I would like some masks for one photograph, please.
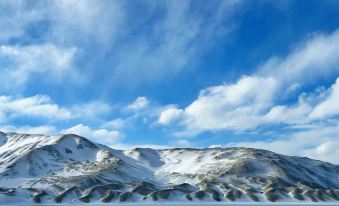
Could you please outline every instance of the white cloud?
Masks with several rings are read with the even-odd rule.
[[[0,46],[0,60],[5,63],[1,70],[0,79],[2,82],[2,86],[1,90],[11,90],[24,87],[27,81],[32,80],[34,76],[39,76],[41,80],[57,82],[61,80],[61,78],[66,76],[68,78],[75,74],[72,70],[72,64],[76,50],[75,48],[60,48],[50,44],[43,44],[41,45],[17,46]]]
[[[0,23],[0,61],[2,62],[0,70],[0,80],[2,84],[0,91],[11,91],[25,89],[26,84],[37,79],[40,81],[47,81],[49,85],[59,83],[59,80],[73,80],[66,83],[74,84],[83,83],[88,77],[88,73],[84,72],[85,66],[81,67],[81,73],[74,64],[75,57],[80,58],[86,56],[85,63],[89,61],[87,57],[88,51],[93,51],[93,48],[99,54],[101,49],[106,53],[113,45],[117,43],[116,37],[124,32],[128,25],[125,18],[126,10],[123,2],[99,0],[95,2],[88,0],[76,1],[78,0],[62,0],[57,2],[51,1],[28,2],[23,0],[17,0],[15,1],[0,1]],[[92,62],[100,55],[93,57],[92,53],[90,52]],[[14,39],[16,47],[10,44]]]
[[[118,30],[120,24],[124,18],[123,5],[121,2],[111,1],[104,1],[100,0],[95,2],[88,0],[76,1],[78,0],[61,0],[57,2],[51,1],[28,2],[23,0],[18,0],[14,1],[0,1],[0,9],[7,12],[1,12],[0,17],[0,30],[3,31],[0,35],[0,40],[7,40],[13,38],[26,38],[30,35],[26,31],[29,26],[43,22],[50,22],[48,30],[48,35],[47,40],[53,40],[57,42],[75,42],[92,40],[100,41],[104,43],[111,39]],[[87,38],[79,38],[79,32],[83,36]],[[97,24],[100,20],[101,24]]]
[[[284,58],[279,58],[275,57],[268,60],[263,66],[259,67],[257,74],[250,76],[241,77],[236,83],[210,87],[201,91],[197,99],[185,108],[175,108],[170,110],[164,109],[159,116],[158,122],[165,125],[179,126],[180,131],[174,134],[181,136],[189,136],[198,134],[205,131],[213,131],[228,130],[243,131],[255,129],[262,125],[285,124],[292,126],[298,126],[308,124],[316,120],[321,120],[326,121],[326,118],[335,116],[339,114],[339,107],[337,103],[339,100],[339,80],[329,90],[318,88],[312,93],[300,93],[298,101],[285,104],[280,103],[289,98],[291,94],[295,95],[303,86],[318,78],[324,78],[331,74],[333,79],[334,73],[339,71],[337,66],[339,62],[339,30],[327,35],[321,34],[315,35],[303,44],[294,50]],[[176,122],[171,120],[176,118]]]
[[[277,82],[272,78],[264,78],[252,76],[244,76],[237,82],[233,84],[225,84],[220,86],[210,87],[201,91],[199,97],[187,107],[183,110],[176,109],[164,110],[160,115],[159,122],[165,124],[171,122],[173,118],[181,118],[180,124],[185,125],[185,131],[181,134],[192,135],[208,130],[220,130],[231,129],[244,130],[254,128],[262,123],[261,114],[267,111],[272,104],[275,92],[278,86]]]
[[[102,115],[106,115],[110,113],[112,110],[112,106],[105,102],[99,101],[93,101],[91,102],[85,103],[83,104],[75,105],[72,107],[70,109],[74,118],[90,119],[94,120],[98,118]]]
[[[339,78],[337,78],[336,82],[331,88],[328,96],[324,101],[317,105],[314,109],[310,114],[310,118],[315,119],[320,119],[328,117],[332,117],[339,114]]]
[[[108,115],[112,111],[112,107],[108,103],[99,101],[95,101],[71,106],[67,106],[63,107],[52,101],[50,97],[46,95],[34,95],[36,96],[24,97],[0,96],[0,121],[7,121],[22,117],[27,118],[42,118],[54,121],[75,119],[90,120],[93,122],[98,121],[102,121],[102,116]]]
[[[37,95],[29,97],[21,98],[14,98],[10,96],[0,96],[0,113],[6,116],[6,120],[15,118],[20,117],[27,117],[44,118],[54,120],[59,120],[70,119],[72,115],[69,109],[63,108],[52,102],[52,101],[48,96],[42,95]]]
[[[0,131],[5,132],[13,132],[31,134],[36,134],[51,135],[55,134],[57,130],[56,129],[55,127],[46,125],[40,126],[24,126],[18,127],[11,125],[1,125],[0,127]]]
[[[302,93],[299,95],[298,102],[287,105],[274,104],[277,92],[280,87],[278,83],[275,79],[250,76],[251,77],[243,77],[237,82],[233,84],[211,87],[201,91],[199,97],[184,109],[180,109],[173,107],[163,109],[158,118],[158,123],[165,125],[182,126],[184,130],[174,133],[179,136],[191,136],[206,131],[234,130],[243,132],[250,130],[254,130],[263,125],[285,124],[292,127],[304,126],[308,124],[312,124],[317,121],[327,121],[329,117],[334,117],[339,114],[339,107],[337,103],[339,100],[339,82],[339,76],[330,89],[318,88],[312,93]]]
[[[296,132],[289,137],[290,138],[282,139],[281,138],[269,141],[268,140],[264,141],[245,142],[235,143],[231,143],[225,146],[240,146],[264,149],[283,154],[290,155],[300,156],[304,156],[320,160],[327,161],[338,164],[339,162],[338,155],[339,157],[339,125],[338,123],[332,126],[315,126],[311,129],[304,131]]]
[[[90,0],[84,0],[80,1],[74,0],[63,0],[56,2],[50,2],[42,9],[48,12],[48,17],[54,24],[50,35],[55,38],[59,42],[83,43],[87,41],[93,41],[105,44],[111,44],[115,42],[116,35],[122,31],[121,29],[123,26],[127,27],[129,25],[124,25],[126,18],[125,15],[126,10],[123,3],[118,1],[109,1],[101,0],[94,2]],[[79,38],[79,33],[81,33],[82,38]]]
[[[15,1],[0,1],[0,10],[4,12],[0,12],[0,41],[9,39],[14,38],[22,37],[25,33],[25,27],[31,23],[39,20],[43,18],[43,12],[40,10],[33,10],[27,9],[27,2],[23,0],[19,0]]]
[[[70,133],[79,135],[90,139],[100,143],[108,145],[112,145],[118,142],[118,141],[122,136],[122,134],[118,131],[103,129],[96,129],[98,130],[93,129],[88,126],[81,124],[79,124],[64,130],[60,133],[66,133],[66,134]]]
[[[151,81],[165,81],[185,69],[189,62],[196,61],[203,52],[211,48],[220,40],[225,40],[227,36],[233,29],[234,24],[231,20],[232,15],[247,1],[232,1],[217,2],[209,7],[200,7],[196,10],[192,9],[195,1],[165,1],[148,3],[144,10],[145,14],[129,26],[135,28],[143,27],[142,23],[148,20],[149,16],[153,15],[160,10],[162,11],[161,17],[154,22],[150,31],[140,35],[125,43],[120,50],[116,52],[117,62],[116,68],[112,82],[126,85],[130,87]]]
[[[319,145],[315,150],[315,154],[322,155],[332,155],[337,157],[339,154],[339,152],[337,155],[337,150],[339,147],[339,141],[328,141]],[[335,162],[338,163],[339,161]]]
[[[0,110],[0,122],[4,122],[6,120],[6,116],[5,112]]]
[[[87,50],[92,51],[94,47],[98,57],[92,57],[91,62],[100,59],[100,55],[110,53],[114,57],[114,61],[108,60],[110,63],[115,62],[110,69],[114,68],[112,83],[126,83],[125,86],[133,85],[151,80],[163,80],[183,70],[187,64],[204,51],[211,48],[219,40],[224,40],[227,35],[234,27],[231,18],[246,1],[238,0],[231,0],[218,2],[210,7],[204,7],[193,9],[194,1],[148,1],[142,2],[142,10],[136,21],[130,21],[131,18],[135,19],[135,7],[128,5],[132,2],[99,0],[95,2],[88,0],[71,0],[28,2],[20,0],[14,2],[0,1],[0,10],[5,11],[0,14],[0,43],[16,39],[22,40],[26,43],[39,42],[47,42],[58,47],[73,45],[87,58]],[[125,42],[127,34],[141,28],[146,29]],[[157,20],[152,22],[150,27],[144,28],[144,22],[148,22],[152,16],[158,16]],[[31,32],[32,27],[37,32]],[[160,10],[162,15],[158,15]]]
[[[189,141],[185,139],[180,139],[176,141],[175,140],[175,144],[179,147],[194,147],[194,145]]]
[[[128,111],[129,110],[136,111],[142,110],[149,106],[150,102],[146,97],[138,97],[134,102],[127,106]]]
[[[297,47],[288,55],[284,58],[274,57],[270,59],[262,66],[258,70],[258,75],[270,76],[275,78],[286,85],[298,83],[298,84],[309,83],[321,77],[327,77],[332,74],[339,72],[339,67],[337,66],[339,63],[339,30],[338,30],[330,34],[315,34],[305,42]]]
[[[183,110],[175,108],[176,107],[170,107],[172,108],[168,108],[161,112],[160,116],[158,120],[159,123],[164,125],[173,123],[173,121],[180,119],[181,115],[183,114]]]
[[[116,119],[115,119],[111,121],[105,122],[106,123],[102,124],[102,127],[107,129],[111,129],[115,130],[116,129],[120,129],[124,127],[125,125],[125,121],[123,119],[119,118],[118,118]]]
[[[308,115],[312,110],[313,106],[306,102],[300,97],[298,102],[294,105],[278,105],[274,106],[270,109],[268,113],[267,113],[260,117],[264,120],[263,121],[262,123],[267,124],[285,123],[286,124],[304,124],[310,121],[307,117]]]

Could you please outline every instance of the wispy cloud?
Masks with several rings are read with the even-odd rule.
[[[42,20],[44,17],[42,10],[30,10],[27,6],[26,1],[19,0],[17,1],[0,1],[0,7],[3,12],[0,13],[0,30],[2,31],[0,34],[0,42],[11,40],[9,39],[25,38],[26,29],[28,24]]]
[[[93,121],[98,120],[100,120],[101,116],[106,116],[112,112],[113,110],[113,105],[110,104],[106,102],[100,101],[92,101],[74,105],[69,108],[70,112],[71,110],[72,116],[73,118],[84,119]]]
[[[64,77],[71,79],[76,72],[72,70],[73,66],[72,64],[76,52],[76,48],[59,48],[54,45],[48,44],[44,44],[40,45],[18,46],[0,46],[0,59],[2,66],[0,69],[0,80],[2,83],[1,91],[12,91],[24,89],[26,82],[35,78],[33,77],[40,77],[41,81],[51,81],[55,83],[60,83],[61,78]]]
[[[102,128],[110,129],[115,130],[120,129],[124,127],[126,123],[124,119],[120,118],[116,118],[116,119],[109,121],[108,121],[101,125]]]
[[[0,33],[0,44],[6,54],[2,57],[12,59],[12,63],[5,66],[7,74],[12,75],[14,69],[22,76],[11,79],[23,87],[26,82],[36,75],[45,74],[54,74],[62,69],[71,68],[75,64],[88,72],[77,76],[77,82],[80,77],[86,79],[87,75],[95,73],[99,69],[103,71],[110,71],[111,77],[106,89],[113,86],[128,87],[133,87],[149,81],[163,81],[176,75],[186,68],[187,64],[193,61],[197,61],[198,57],[211,48],[220,40],[224,40],[233,28],[232,15],[247,1],[237,1],[231,0],[211,3],[208,7],[195,7],[196,2],[188,0],[182,1],[165,1],[161,2],[153,1],[142,2],[143,10],[137,10],[127,2],[111,1],[89,1],[64,0],[56,2],[48,1],[38,1],[33,4],[24,1],[6,2],[1,2],[0,7],[8,12],[0,14],[0,30],[5,32]],[[90,68],[86,65],[99,64],[101,68]],[[9,50],[16,50],[18,55],[8,54]],[[151,27],[145,26],[146,21],[151,23]],[[15,41],[16,46],[7,45]],[[73,62],[75,53],[78,61]],[[68,77],[76,74],[71,74],[69,69]],[[54,78],[60,75],[49,75]],[[97,54],[93,56],[92,50]],[[138,29],[137,35],[133,35]],[[7,85],[7,89],[13,88]]]
[[[163,11],[159,18],[154,22],[152,27],[143,34],[129,39],[126,43],[115,52],[117,58],[117,62],[112,81],[119,84],[124,84],[129,83],[125,86],[133,86],[150,81],[162,81],[172,77],[186,68],[187,64],[193,61],[197,61],[198,57],[206,50],[208,50],[221,39],[227,38],[227,34],[233,29],[233,25],[229,22],[232,16],[245,1],[229,1],[215,2],[207,7],[194,7],[196,2],[187,0],[183,1],[166,1],[161,4],[150,4],[146,12],[148,12],[145,19],[138,20],[136,25],[130,26],[132,30],[139,27],[143,28],[142,23],[146,21],[151,21],[151,17],[157,14],[159,10]]]
[[[258,75],[273,77],[283,84],[286,85],[292,85],[296,83],[301,84],[305,84],[313,82],[322,77],[328,77],[328,76],[339,72],[338,64],[339,62],[339,29],[330,34],[315,33],[304,42],[300,44],[285,57],[272,57],[264,64],[258,68]]]

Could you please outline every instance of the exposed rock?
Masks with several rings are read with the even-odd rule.
[[[247,190],[244,190],[245,194],[249,197],[251,197],[249,198],[256,202],[260,201],[259,200],[259,198],[255,195],[253,191],[249,189],[245,189]]]
[[[34,193],[32,197],[33,202],[36,203],[41,203],[41,199],[42,197],[47,195],[47,192],[43,190],[38,190],[34,191]]]
[[[60,203],[66,195],[67,195],[74,191],[76,188],[74,185],[73,187],[71,187],[67,189],[66,189],[60,193],[55,196],[54,198],[55,202]]]
[[[126,201],[131,197],[132,193],[130,192],[124,192],[126,193],[121,193],[118,197],[119,201],[121,202],[125,202]]]
[[[106,203],[110,202],[116,197],[120,194],[119,193],[111,191],[112,190],[108,190],[108,192],[107,190],[101,199],[102,202]]]
[[[264,192],[264,194],[269,201],[274,202],[275,202],[280,199],[280,197],[279,193],[274,189],[272,188]]]
[[[141,195],[146,196],[150,194],[155,191],[155,190],[154,186],[150,183],[144,182],[140,182],[142,183],[137,184],[132,190],[133,193],[137,193]]]
[[[241,197],[241,192],[239,190],[233,189],[226,189],[225,192],[225,197],[230,200],[233,201],[237,201],[235,200]]]
[[[302,195],[302,190],[298,188],[292,188],[291,193],[291,194],[295,199],[300,200],[304,200],[304,197]]]
[[[306,189],[303,194],[309,198],[314,202],[317,202],[318,201],[315,195],[313,190],[307,189]]]
[[[204,191],[196,191],[198,192],[194,192],[192,195],[200,200],[203,200],[206,195],[206,192]]]

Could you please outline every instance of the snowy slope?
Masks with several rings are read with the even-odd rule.
[[[9,133],[0,133],[0,203],[17,202],[42,202],[46,203],[61,202],[113,202],[136,201],[202,201],[206,202],[219,201],[240,201],[244,202],[261,201],[281,201],[285,202],[296,201],[339,201],[339,166],[307,158],[286,156],[267,151],[247,148],[177,149],[156,150],[139,148],[131,150],[120,151],[101,145],[93,143],[85,138],[75,135],[62,135],[52,136]]]

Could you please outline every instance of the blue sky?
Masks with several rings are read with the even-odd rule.
[[[209,1],[196,0],[164,1],[116,1],[100,0],[22,1],[0,1],[0,130],[46,134],[73,133],[85,136],[94,141],[118,148],[143,147],[191,147],[244,146],[267,149],[284,154],[305,156],[338,163],[339,144],[339,2],[334,0],[283,1],[251,1],[241,0]]]

